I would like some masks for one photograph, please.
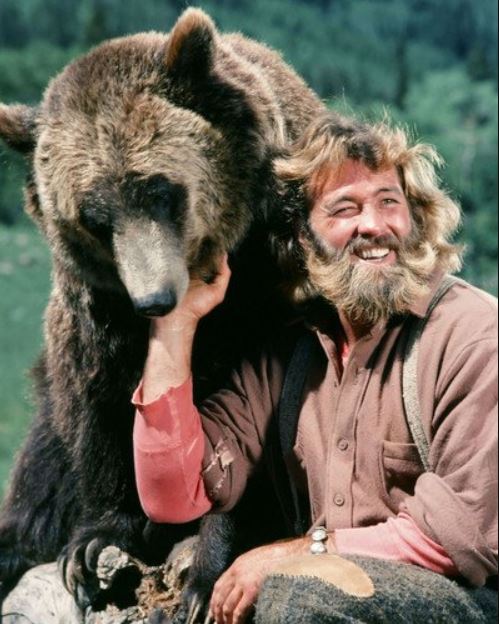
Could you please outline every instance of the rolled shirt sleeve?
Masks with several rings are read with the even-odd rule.
[[[221,513],[233,509],[244,494],[249,477],[262,461],[267,430],[278,402],[283,373],[281,359],[259,353],[253,359],[244,361],[232,374],[227,386],[196,407],[194,403],[192,378],[180,388],[173,388],[149,405],[143,405],[140,385],[132,399],[137,410],[134,433],[134,447],[136,478],[141,503],[149,518],[160,523],[183,523],[196,519],[210,511]]]
[[[422,530],[443,547],[455,563],[460,573],[474,585],[483,586],[489,577],[498,574],[498,524],[497,493],[498,478],[497,417],[497,337],[479,339],[467,344],[443,374],[437,390],[437,401],[434,413],[433,432],[430,458],[435,472],[423,474],[417,482],[414,496],[406,501],[404,507]]]
[[[202,404],[199,408],[201,414],[206,440],[205,456],[203,466],[203,477],[208,495],[215,505],[215,511],[222,512],[231,511],[243,495],[249,478],[258,465],[262,462],[267,431],[275,411],[283,376],[279,358],[260,357],[256,361],[244,361],[240,368],[233,373],[231,380],[227,387]]]

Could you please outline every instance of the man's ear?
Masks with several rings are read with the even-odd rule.
[[[0,104],[0,139],[3,139],[8,146],[22,153],[28,153],[34,150],[36,143],[36,122],[38,109],[22,105],[13,105],[9,106]]]
[[[170,34],[165,62],[167,71],[172,78],[178,77],[184,80],[198,80],[208,76],[214,64],[215,42],[217,31],[213,22],[209,16],[200,9],[191,8],[183,13]]]

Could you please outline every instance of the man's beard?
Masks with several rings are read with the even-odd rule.
[[[346,315],[351,322],[369,328],[396,315],[406,313],[415,302],[429,292],[428,284],[437,263],[437,255],[430,245],[424,241],[417,225],[413,222],[413,229],[411,235],[403,241],[393,236],[372,238],[358,237],[352,241],[344,251],[335,250],[324,244],[309,227],[306,248],[306,266],[310,282],[314,289],[329,302]],[[397,253],[397,262],[391,266],[371,266],[361,261],[356,262],[352,260],[352,255],[371,248],[387,248]]]

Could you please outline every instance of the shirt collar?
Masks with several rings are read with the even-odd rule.
[[[433,299],[443,280],[446,275],[445,271],[440,269],[434,272],[429,281],[427,293],[421,297],[410,306],[409,313],[420,318],[425,318],[428,312]]]

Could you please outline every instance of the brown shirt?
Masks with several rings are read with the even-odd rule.
[[[403,347],[409,317],[392,319],[387,325],[379,326],[353,348],[342,376],[339,368],[335,342],[334,317],[330,330],[314,328],[322,347],[309,371],[296,444],[294,468],[298,482],[308,490],[314,524],[325,524],[329,530],[375,525],[406,510],[424,533],[443,546],[463,575],[478,586],[497,571],[497,300],[461,281],[449,291],[431,317],[421,341],[418,380],[425,431],[432,442],[430,460],[436,472],[425,474],[405,419],[401,384]],[[207,440],[204,479],[210,496],[223,511],[232,508],[240,499],[252,470],[261,460],[269,423],[278,410],[285,369],[296,340],[296,333],[260,357],[244,363],[226,388],[200,407]],[[430,296],[414,305],[409,314],[424,317],[440,279],[435,279]]]

